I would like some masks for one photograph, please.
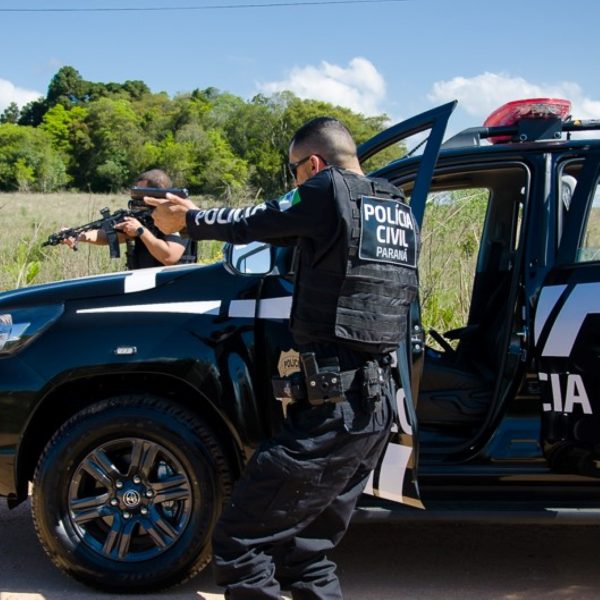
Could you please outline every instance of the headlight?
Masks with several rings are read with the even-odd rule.
[[[21,349],[51,325],[63,313],[63,305],[48,305],[15,309],[0,313],[0,356],[14,353]]]

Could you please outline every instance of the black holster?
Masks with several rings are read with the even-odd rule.
[[[314,353],[310,352],[300,354],[300,356],[306,381],[306,392],[309,403],[314,406],[320,405],[326,402],[340,402],[344,400],[343,393],[342,375],[338,359],[325,360],[321,365],[318,364]]]
[[[291,403],[308,400],[311,405],[317,406],[327,402],[340,402],[344,400],[343,391],[350,386],[344,387],[343,382],[343,377],[355,372],[341,373],[338,359],[325,359],[321,365],[318,364],[314,353],[302,353],[300,357],[302,365],[302,373],[296,373],[289,377],[283,378],[273,377],[272,382],[274,396],[286,406]]]
[[[301,401],[307,401],[314,406],[318,406],[328,402],[335,403],[345,401],[344,392],[352,390],[359,391],[364,410],[371,413],[383,399],[385,381],[383,368],[375,361],[369,361],[361,368],[342,372],[337,358],[323,359],[318,364],[314,353],[301,353],[300,357],[302,365],[302,373],[295,373],[289,377],[281,378],[273,377],[272,382],[274,395],[285,407],[290,404]]]

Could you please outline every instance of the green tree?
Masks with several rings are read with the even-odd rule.
[[[169,132],[173,134],[173,129],[171,124],[172,120],[173,102],[165,92],[145,95],[142,98],[132,101],[132,106],[137,116],[140,127],[144,134],[145,140],[152,141],[158,141],[165,137]]]
[[[142,80],[128,80],[123,83],[86,82],[75,68],[65,65],[51,78],[46,97],[27,104],[18,114],[16,106],[6,110],[0,121],[41,128],[49,137],[54,153],[47,153],[46,164],[52,164],[51,156],[59,155],[75,187],[97,191],[116,190],[129,183],[137,172],[153,167],[166,168],[179,185],[186,185],[196,192],[232,195],[247,187],[246,194],[273,197],[293,185],[286,167],[289,141],[296,129],[315,116],[329,115],[341,119],[348,127],[358,143],[381,131],[386,123],[386,116],[367,117],[321,101],[300,99],[289,91],[268,96],[260,94],[248,101],[212,87],[194,90],[171,98],[164,92],[153,94]],[[400,145],[385,151],[365,164],[365,170],[369,171],[402,155],[405,146]],[[31,179],[32,160],[24,160],[20,168],[20,185],[39,185],[42,171],[34,169],[35,184]],[[43,181],[54,181],[44,175]]]
[[[174,98],[167,110],[168,121],[165,124],[170,132],[175,132],[189,125],[209,125],[206,121],[206,116],[212,108],[210,101],[202,94],[194,92],[191,94],[179,95]]]
[[[229,104],[234,108],[223,123],[223,128],[234,151],[251,166],[250,182],[255,189],[268,197],[274,196],[291,187],[293,182],[286,168],[289,142],[296,130],[310,119],[321,116],[330,116],[339,119],[346,124],[358,144],[384,129],[387,117],[383,115],[376,117],[367,117],[322,101],[300,99],[290,92],[282,92],[269,97],[259,94],[248,103],[240,104]],[[384,151],[363,165],[368,172],[404,154],[404,146],[399,146]]]
[[[221,92],[215,88],[208,88],[202,91],[195,90],[192,95],[203,98],[209,103],[210,109],[205,118],[204,123],[207,128],[225,130],[231,119],[235,119],[239,110],[247,103],[241,98],[229,93],[225,93]]]
[[[127,93],[132,100],[139,99],[146,95],[151,93],[150,88],[143,81],[139,80],[126,80],[121,86],[123,92]]]
[[[195,183],[194,173],[198,167],[194,157],[194,144],[188,141],[177,142],[171,132],[170,134],[158,144],[147,144],[147,148],[148,154],[146,166],[149,168],[154,165],[158,165],[171,175],[174,186],[182,186],[194,189]]]
[[[20,126],[13,124],[1,124],[0,129],[0,189],[6,191],[14,190],[27,191],[31,190],[47,192],[62,188],[67,181],[66,167],[59,153],[53,148],[51,138],[46,132],[36,128]]]
[[[38,126],[42,121],[44,115],[48,108],[48,105],[45,98],[43,97],[32,101],[23,106],[21,110],[18,122],[19,125],[30,126]]]
[[[87,101],[90,86],[89,82],[84,80],[76,69],[70,66],[63,66],[52,78],[49,85],[46,100],[49,108],[59,104],[67,107]]]
[[[206,142],[198,151],[199,176],[198,177],[199,191],[209,194],[221,194],[230,198],[239,195],[246,186],[248,178],[248,167],[246,161],[236,156],[225,138],[217,130],[209,130],[206,134]]]
[[[78,157],[79,170],[77,183],[82,189],[88,187],[94,191],[116,191],[126,186],[135,175],[140,163],[139,156],[144,140],[138,117],[129,101],[121,99],[102,98],[87,105],[88,114],[85,120],[88,131],[90,143],[89,147],[84,149]]]
[[[31,191],[31,188],[35,182],[35,171],[33,167],[26,162],[25,158],[21,157],[15,162],[14,176],[16,180],[19,191],[27,192]]]
[[[284,170],[287,158],[283,156],[282,145],[283,112],[278,104],[261,96],[254,98],[251,102],[237,105],[229,118],[224,125],[224,132],[234,152],[250,165],[250,182],[255,192],[268,197],[276,196],[286,187]]]
[[[162,156],[165,168],[173,167],[172,161],[174,156],[179,157],[179,169],[183,168],[187,171],[184,178],[188,187],[195,193],[200,193],[231,196],[237,195],[247,186],[248,174],[247,162],[235,155],[228,142],[219,131],[212,129],[207,131],[198,124],[189,124],[178,131],[174,139],[174,144],[167,144],[164,148],[165,152]]]
[[[81,106],[74,106],[69,109],[65,108],[62,104],[57,104],[46,112],[39,128],[45,131],[51,136],[54,148],[60,152],[65,161],[71,168],[77,168],[73,163],[75,145],[83,144],[89,146],[89,138],[84,124],[88,113],[87,109]]]
[[[139,99],[151,92],[147,85],[141,80],[128,80],[123,83],[110,82],[106,83],[96,82],[85,82],[86,95],[85,97],[86,101],[93,101],[105,97],[110,97],[114,98],[118,96],[130,100],[134,100]]]
[[[286,108],[284,120],[288,129],[284,133],[288,141],[296,130],[310,119],[322,116],[330,116],[343,122],[349,130],[358,145],[385,129],[388,124],[388,117],[384,115],[369,117],[354,112],[346,108],[332,105],[323,101],[313,100],[301,100],[288,92],[284,92],[283,96],[286,102]],[[402,143],[386,149],[378,154],[363,165],[363,169],[367,172],[374,170],[405,154],[406,148]],[[282,149],[287,155],[287,145]]]
[[[15,102],[11,102],[4,110],[0,116],[0,123],[11,123],[15,124],[18,122],[20,114],[20,110],[18,106]]]

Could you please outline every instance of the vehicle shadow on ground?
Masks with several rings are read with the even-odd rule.
[[[144,599],[149,600],[168,598],[172,599],[219,600],[223,598],[221,590],[212,583],[210,568],[189,582],[166,591],[156,593],[125,595],[104,593],[90,588],[66,576],[51,564],[40,545],[34,530],[30,514],[30,503],[27,502],[10,512],[3,502],[0,511],[0,600],[66,600],[70,598],[78,600],[91,600],[113,598],[126,598],[130,600]]]
[[[600,598],[600,571],[597,567],[597,553],[600,525],[497,525],[466,523],[377,523],[355,523],[335,554],[344,588],[344,600],[390,600],[399,598],[421,600],[465,600],[469,599],[536,600],[590,600]],[[0,510],[0,600],[99,600],[108,598],[190,600],[222,600],[222,591],[213,584],[210,569],[186,584],[161,592],[139,595],[110,595],[93,590],[65,576],[50,563],[36,539],[27,503],[10,512],[3,504]]]
[[[339,572],[346,591],[345,600],[415,599],[422,600],[476,600],[487,599],[510,600],[597,600],[600,596],[600,571],[597,566],[597,549],[600,536],[600,520],[594,525],[487,524],[481,523],[421,523],[362,525],[352,527],[343,543],[343,560],[339,561]]]

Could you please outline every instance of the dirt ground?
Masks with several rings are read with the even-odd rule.
[[[598,543],[600,539],[600,525],[500,525],[496,524],[407,522],[353,523],[347,536],[335,553],[346,600],[478,600],[482,598],[504,600],[595,600],[600,597],[600,570],[597,565]],[[0,600],[105,600],[110,597],[136,600],[222,600],[223,594],[212,582],[210,569],[186,584],[158,594],[119,596],[96,592],[64,576],[46,558],[35,536],[27,503],[10,512],[0,500]]]

